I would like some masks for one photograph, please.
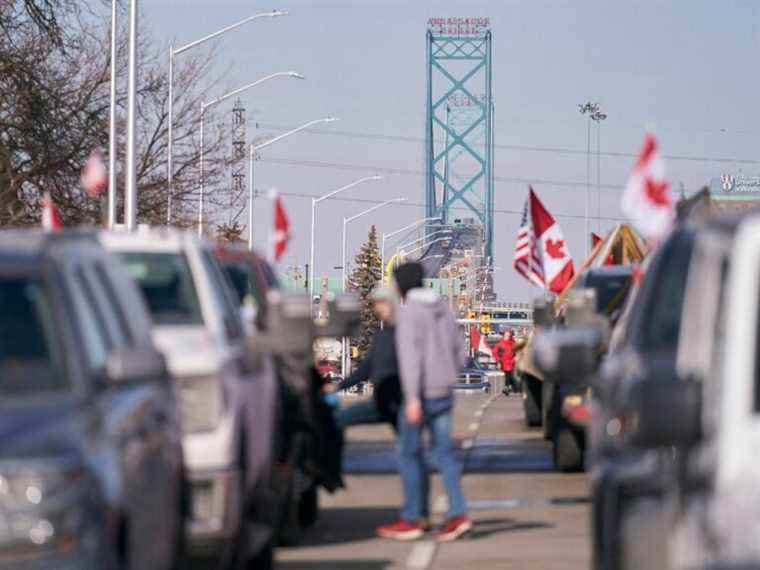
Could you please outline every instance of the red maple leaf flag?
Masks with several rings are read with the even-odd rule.
[[[54,204],[51,196],[49,192],[46,192],[43,197],[43,207],[41,224],[43,229],[46,231],[58,231],[64,227],[60,216]]]
[[[674,201],[672,196],[669,182],[666,180],[664,162],[659,153],[657,141],[653,135],[648,133],[645,137],[641,151],[634,166],[623,195],[621,207],[624,214],[628,216],[647,239],[657,241],[663,238],[672,227],[675,215]]]
[[[274,260],[279,262],[286,250],[290,237],[290,221],[285,211],[281,197],[275,193],[273,198],[274,202],[274,227],[273,246]]]
[[[95,197],[102,193],[106,188],[108,184],[108,173],[99,150],[93,150],[88,159],[81,173],[81,184],[86,193],[91,197]]]
[[[540,201],[531,186],[525,209],[516,247],[514,263],[515,269],[530,281],[555,293],[561,293],[574,275],[573,262],[559,225]]]

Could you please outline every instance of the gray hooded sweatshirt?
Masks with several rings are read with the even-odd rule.
[[[464,365],[465,353],[464,338],[459,332],[458,326],[446,303],[433,290],[425,288],[416,288],[407,292],[405,305],[399,308],[396,327],[396,342],[402,388],[405,398],[421,397],[426,398],[436,398],[450,395],[459,373]]]

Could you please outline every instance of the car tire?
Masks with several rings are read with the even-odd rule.
[[[181,481],[181,493],[178,513],[179,519],[176,531],[175,542],[173,548],[173,558],[170,566],[171,570],[182,570],[186,569],[188,564],[187,555],[187,542],[186,529],[191,507],[191,490],[188,482],[183,474]]]
[[[249,558],[245,566],[245,570],[273,570],[275,562],[274,549],[274,543],[272,539],[254,556]]]
[[[558,404],[557,406],[558,392],[555,386],[545,380],[541,382],[541,398],[542,434],[544,439],[550,441],[553,439],[559,413]]]
[[[541,396],[541,383],[531,378],[526,377],[523,382],[523,387],[522,394],[525,422],[527,427],[540,427],[542,423]]]
[[[583,470],[584,462],[584,454],[580,434],[576,433],[573,429],[560,419],[553,440],[553,460],[556,470],[563,472],[577,472]]]
[[[298,506],[298,522],[300,526],[305,528],[313,526],[317,522],[319,515],[319,500],[318,487],[314,485],[301,494]]]

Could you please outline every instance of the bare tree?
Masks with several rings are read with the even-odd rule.
[[[0,0],[0,226],[32,224],[39,221],[42,193],[50,192],[67,224],[98,223],[102,215],[102,200],[89,197],[79,189],[80,171],[92,149],[108,147],[109,93],[110,70],[109,25],[105,20],[100,26],[92,26],[97,4],[86,13],[81,3],[70,0]],[[140,83],[138,89],[139,160],[138,167],[138,222],[164,223],[168,196],[166,158],[168,92],[165,70],[149,35],[143,32],[140,47]],[[183,58],[175,74],[174,218],[181,226],[192,223],[197,205],[200,103],[209,96],[214,50],[201,56]],[[209,188],[217,188],[225,170],[224,130],[209,131],[206,141],[205,179]],[[126,107],[126,33],[120,34],[117,74],[119,78],[118,118],[120,134],[118,164],[123,163]],[[212,191],[208,195],[210,206],[221,205]],[[123,188],[123,172],[117,172],[117,188]],[[215,116],[208,114],[209,125]]]

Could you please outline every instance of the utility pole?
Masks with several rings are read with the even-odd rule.
[[[137,112],[136,89],[138,79],[137,75],[138,69],[137,53],[138,43],[138,0],[130,0],[129,23],[129,61],[127,115],[127,142],[126,165],[125,214],[125,226],[128,231],[136,230],[137,198],[137,182],[136,178],[137,172],[136,164],[137,158],[136,154],[137,150],[136,116]]]
[[[116,63],[117,55],[117,0],[112,0],[111,28],[110,95],[109,153],[108,180],[109,189],[108,194],[108,229],[112,230],[116,223],[116,203],[117,199],[116,176],[117,150],[116,111],[117,87],[116,83],[117,77],[117,67]]]

